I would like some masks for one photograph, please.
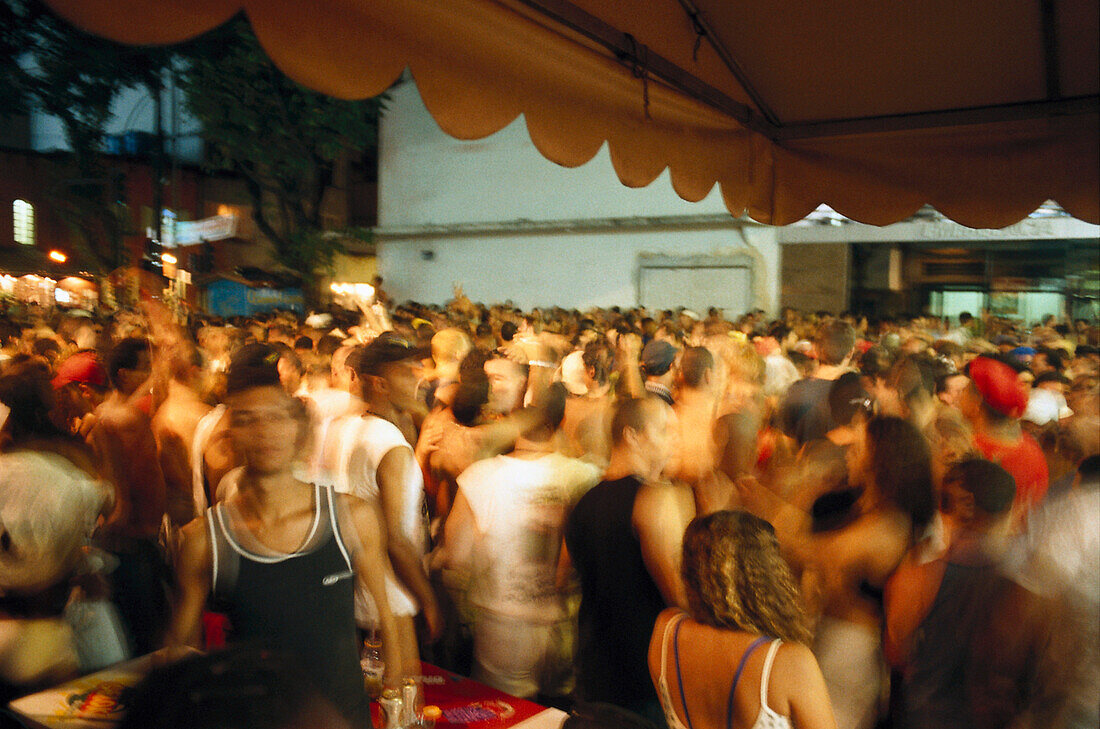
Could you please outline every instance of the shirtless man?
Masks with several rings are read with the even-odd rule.
[[[51,415],[63,430],[86,439],[95,424],[95,411],[107,397],[109,388],[106,371],[94,351],[81,351],[70,355],[57,366],[52,384],[58,402]]]
[[[582,350],[574,351],[562,361],[562,381],[569,393],[561,430],[567,441],[567,454],[573,457],[585,459],[602,467],[606,466],[610,450],[609,433],[613,401],[608,376],[608,358],[605,346],[597,342],[591,342]]]
[[[196,516],[192,487],[191,453],[195,432],[200,421],[212,408],[197,395],[201,372],[201,357],[196,348],[180,343],[175,351],[169,355],[169,378],[166,397],[152,419],[152,430],[157,446],[158,458],[165,480],[168,515],[174,526],[183,526]]]
[[[227,397],[230,440],[245,464],[234,494],[183,529],[178,571],[179,597],[170,634],[171,643],[198,645],[202,611],[210,595],[228,613],[234,627],[234,639],[261,641],[288,654],[353,726],[365,726],[368,717],[354,618],[354,587],[357,582],[368,590],[378,610],[388,685],[397,685],[404,674],[396,625],[387,600],[385,581],[390,574],[382,518],[377,507],[359,499],[296,480],[291,466],[308,439],[308,416],[303,406],[280,388],[275,358],[245,358],[235,357],[228,376]]]
[[[446,407],[453,401],[459,377],[459,371],[462,361],[472,348],[469,337],[459,329],[448,328],[438,332],[431,338],[431,357],[435,367],[426,375],[425,384],[429,390],[428,405],[434,409],[437,405]]]
[[[675,447],[666,474],[672,479],[687,484],[694,492],[698,514],[704,514],[725,508],[732,493],[732,484],[726,479],[719,480],[716,473],[715,445],[712,435],[715,425],[718,389],[717,374],[714,356],[706,347],[689,347],[684,350],[677,373],[678,393],[673,408],[676,415],[674,426],[677,430],[674,440]]]
[[[148,340],[136,337],[123,339],[116,344],[108,360],[107,373],[113,390],[95,412],[95,424],[88,436],[102,473],[115,488],[115,508],[97,535],[100,545],[120,558],[120,566],[112,573],[115,599],[128,626],[137,652],[150,652],[159,643],[167,616],[167,601],[164,591],[165,566],[159,555],[157,540],[166,507],[165,485],[158,459],[150,418],[140,403],[146,393],[151,372],[151,352]]]

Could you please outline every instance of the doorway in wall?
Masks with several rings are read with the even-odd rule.
[[[661,310],[685,307],[704,313],[711,306],[721,309],[727,318],[734,318],[753,309],[753,274],[752,259],[746,256],[651,256],[643,258],[639,266],[638,303],[649,310]]]

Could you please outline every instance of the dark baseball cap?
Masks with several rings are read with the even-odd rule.
[[[647,375],[659,376],[668,372],[675,360],[677,353],[677,349],[667,341],[654,339],[644,346],[641,355],[641,363]]]

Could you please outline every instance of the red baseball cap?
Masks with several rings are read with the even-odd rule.
[[[978,357],[969,364],[969,375],[987,405],[996,411],[1008,417],[1019,418],[1027,408],[1028,394],[1026,387],[1018,378],[1015,370],[1007,364],[989,357]]]
[[[75,353],[59,364],[52,382],[53,389],[59,389],[70,383],[80,383],[98,387],[105,387],[107,383],[107,373],[94,352],[89,350]]]

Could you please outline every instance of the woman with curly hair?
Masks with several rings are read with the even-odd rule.
[[[660,613],[649,647],[649,667],[670,729],[836,729],[823,677],[809,648],[811,629],[802,610],[797,586],[780,552],[772,525],[746,512],[720,511],[693,519],[684,534],[682,572],[690,613],[673,608]]]

